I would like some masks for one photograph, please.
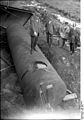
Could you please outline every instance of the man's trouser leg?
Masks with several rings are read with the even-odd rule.
[[[53,41],[52,36],[50,33],[49,38],[49,47],[51,47],[52,43],[52,39]]]
[[[74,52],[74,45],[71,41],[70,46],[70,50],[73,54]]]
[[[75,48],[75,44],[73,42],[72,44],[72,53],[74,53]]]
[[[39,32],[37,36],[35,36],[34,48],[35,52],[36,51],[35,47],[36,47],[38,40],[39,34]]]
[[[48,46],[49,44],[49,32],[47,32],[46,35]]]
[[[72,51],[72,43],[70,41],[70,51]]]
[[[77,47],[77,39],[75,42],[75,50]]]
[[[31,55],[32,53],[32,52],[34,49],[35,37],[36,36],[31,36]]]
[[[60,37],[59,36],[58,45],[60,47],[62,47],[63,41],[64,40]]]
[[[62,47],[64,47],[65,43],[65,38],[61,38],[63,39],[63,42]]]
[[[34,45],[33,49],[36,50],[35,48],[37,44],[38,36],[35,36],[34,44],[33,47]]]

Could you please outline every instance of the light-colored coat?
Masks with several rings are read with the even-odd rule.
[[[33,36],[37,36],[40,31],[41,27],[41,25],[39,17],[38,17],[34,15],[30,18],[30,35]]]
[[[52,36],[53,34],[53,22],[52,21],[48,21],[45,26],[46,28],[46,32],[49,32]]]

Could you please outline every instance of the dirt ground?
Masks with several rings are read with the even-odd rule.
[[[65,48],[67,47],[61,48],[60,48],[54,44],[52,46],[50,50],[49,49],[47,46],[46,48],[47,44],[44,40],[44,44],[43,41],[42,39],[42,44],[40,41],[39,45],[41,49],[50,62],[57,71],[60,76],[61,76],[62,80],[64,80],[65,84],[66,84],[68,89],[72,91],[72,92],[77,94],[78,98],[77,100],[71,100],[71,104],[69,100],[69,102],[69,104],[68,104],[67,104],[68,102],[67,102],[63,105],[65,106],[65,104],[66,104],[69,106],[65,107],[66,108],[64,109],[68,109],[68,107],[73,107],[71,108],[78,107],[79,107],[80,97],[80,51],[78,50],[73,54],[75,55],[71,55],[69,51]]]

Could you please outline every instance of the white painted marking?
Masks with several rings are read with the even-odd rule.
[[[63,100],[64,101],[66,101],[77,98],[77,97],[76,93],[71,93],[73,94],[66,95]]]
[[[47,89],[49,89],[53,87],[53,85],[51,84],[49,85],[47,85]]]

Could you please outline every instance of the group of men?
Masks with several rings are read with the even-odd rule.
[[[75,46],[76,42],[76,37],[74,32],[74,28],[71,28],[66,21],[62,27],[59,27],[58,31],[56,31],[56,34],[58,34],[62,41],[62,43],[61,47],[62,47],[64,46],[66,41],[68,40],[69,42],[71,54],[74,53],[75,48],[76,44]],[[36,50],[36,48],[35,48],[37,44],[38,40],[39,34],[41,31],[41,22],[38,15],[35,13],[34,14],[31,18],[30,21],[30,28],[31,42],[31,55],[33,50],[37,51]],[[45,29],[46,37],[49,48],[51,47],[53,40],[53,35],[55,30],[57,30],[57,27],[56,29],[53,21],[51,18],[47,18],[47,20],[45,22]]]
[[[63,48],[65,44],[68,40],[70,46],[70,50],[71,54],[73,54],[75,50],[76,46],[76,36],[74,26],[73,28],[69,26],[67,22],[66,21],[60,30],[60,37],[61,37],[63,42],[62,46]]]

